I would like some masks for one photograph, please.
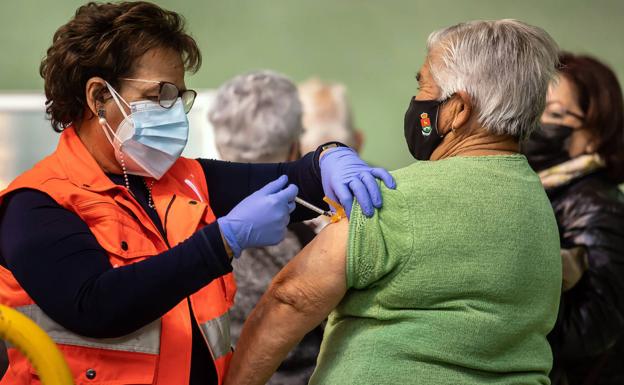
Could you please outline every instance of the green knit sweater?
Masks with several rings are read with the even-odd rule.
[[[346,277],[348,290],[343,300],[330,316],[325,333],[317,368],[310,383],[327,385],[368,384],[549,384],[548,374],[552,364],[552,354],[546,336],[556,320],[561,286],[561,267],[557,226],[550,204],[537,176],[530,168],[524,156],[456,157],[438,161],[418,162],[393,173],[399,187],[395,190],[383,189],[383,208],[368,220],[355,204],[350,222]]]

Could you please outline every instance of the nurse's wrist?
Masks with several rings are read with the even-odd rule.
[[[321,173],[320,162],[321,158],[331,151],[336,148],[344,147],[348,147],[348,146],[340,142],[335,141],[331,141],[318,146],[314,153],[313,160],[313,166],[315,173],[320,181],[321,177]]]
[[[222,217],[217,219],[217,225],[222,242],[229,259],[237,258],[241,255],[242,250],[236,238],[234,229],[230,225],[226,217]]]
[[[332,142],[328,142],[319,146],[316,151],[319,153],[318,159],[320,162],[320,160],[325,154],[333,149],[343,147],[349,147],[341,142],[333,141]]]
[[[221,234],[221,239],[227,255],[230,261],[231,261],[234,256],[234,252],[232,250],[223,234],[219,228],[220,236]]]

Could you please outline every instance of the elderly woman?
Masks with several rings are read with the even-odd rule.
[[[383,176],[390,185],[391,177],[385,171],[368,167],[350,149],[332,144],[291,163],[256,165],[181,158],[189,132],[187,116],[196,94],[185,86],[185,72],[198,70],[202,59],[196,41],[185,32],[181,16],[150,3],[142,2],[89,3],[79,8],[69,22],[58,29],[41,65],[52,128],[61,133],[57,151],[17,178],[0,196],[0,302],[27,314],[57,342],[69,365],[76,383],[137,384],[214,384],[222,382],[230,361],[229,312],[235,292],[230,260],[245,248],[275,244],[283,238],[288,222],[311,218],[307,211],[295,208],[295,195],[322,205],[323,194],[334,195],[347,205],[352,201],[352,191],[371,206],[382,204],[374,175]],[[9,350],[10,367],[2,380],[4,384],[28,384],[39,381],[25,356],[12,346]]]
[[[592,57],[563,53],[560,56],[559,78],[551,84],[541,126],[524,146],[529,161],[539,173],[551,201],[561,232],[561,252],[563,267],[563,290],[558,321],[550,337],[554,355],[554,367],[551,376],[554,384],[624,384],[624,369],[622,362],[624,353],[624,195],[617,187],[624,179],[624,106],[622,92],[616,76],[610,68]]]
[[[356,203],[350,220],[329,226],[280,272],[246,323],[225,384],[262,384],[300,337],[331,312],[312,384],[547,384],[553,357],[546,337],[555,323],[560,293],[561,267],[556,221],[541,182],[519,151],[519,139],[529,134],[538,123],[557,58],[557,45],[544,30],[513,20],[467,22],[435,32],[428,39],[428,54],[418,75],[419,91],[411,101],[405,117],[405,134],[411,154],[419,161],[394,173],[398,186],[396,190],[383,189],[384,205],[371,220],[364,217]]]
[[[283,75],[270,71],[257,71],[234,77],[219,88],[209,118],[213,126],[216,146],[223,160],[252,163],[293,161],[299,158],[299,141],[302,131],[302,108],[295,84]],[[248,249],[242,252],[242,257],[232,263],[237,281],[237,291],[234,305],[230,312],[232,342],[236,344],[243,326],[249,314],[267,288],[272,279],[315,235],[313,229],[302,223],[292,223],[288,227],[284,240],[276,245]],[[314,329],[294,348],[267,384],[306,385],[313,371],[324,331],[320,326]]]
[[[222,159],[230,161],[258,163],[291,161],[299,158],[299,140],[303,131],[302,122],[302,106],[298,96],[296,85],[283,75],[267,70],[262,70],[237,76],[225,82],[217,91],[214,103],[209,114],[209,119],[214,129],[215,143]]]

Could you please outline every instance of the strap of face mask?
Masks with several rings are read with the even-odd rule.
[[[120,102],[120,100],[130,108],[130,106],[109,83],[105,81],[105,83],[113,98],[118,107],[126,119],[130,119],[129,118]],[[116,133],[105,119],[100,121],[100,122],[104,129],[104,133],[111,144],[115,149],[114,139],[116,139],[121,145],[121,141]]]
[[[125,118],[129,118],[125,111],[125,110],[120,102],[120,99],[129,109],[131,108],[130,104],[126,102],[116,90],[106,81],[105,82],[105,83],[113,98],[113,99],[124,116]]]
[[[104,121],[100,121],[100,123],[108,140],[113,147],[115,147],[113,137],[117,139],[119,142],[119,138],[116,135],[116,134],[112,129],[106,120],[102,120]]]

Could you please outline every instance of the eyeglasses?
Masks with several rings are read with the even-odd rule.
[[[197,95],[196,91],[188,89],[181,92],[176,85],[170,82],[140,79],[130,78],[120,78],[120,80],[132,81],[157,84],[159,85],[158,102],[161,107],[168,109],[174,105],[179,96],[182,100],[184,111],[188,114],[192,107],[195,99]]]
[[[571,111],[567,109],[557,102],[546,103],[545,114],[550,118],[558,120],[564,119],[566,115],[572,116],[582,122],[586,119],[582,114],[575,112]]]

